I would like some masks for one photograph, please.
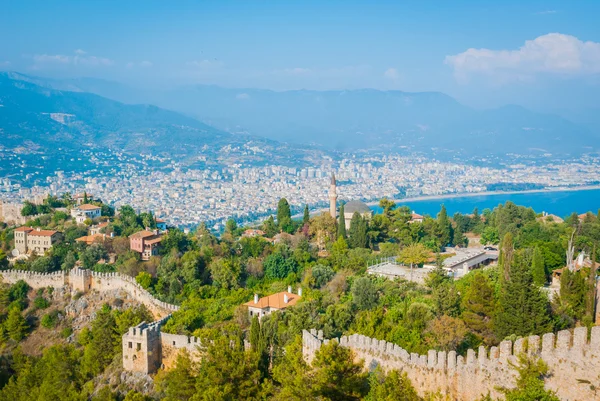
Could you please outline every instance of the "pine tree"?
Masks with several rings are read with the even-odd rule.
[[[586,302],[586,315],[590,323],[595,321],[596,306],[597,290],[597,278],[596,255],[596,248],[594,247],[592,252],[591,259],[592,263],[588,277],[588,292]]]
[[[348,238],[349,238],[348,243],[351,248],[366,248],[368,243],[367,229],[368,229],[366,220],[357,212],[355,212],[352,218]]]
[[[304,209],[303,220],[303,224],[308,224],[310,219],[310,216],[308,204],[306,204]]]
[[[537,286],[543,286],[547,281],[544,262],[544,258],[540,248],[536,246],[533,253],[532,268],[532,274],[534,282]]]
[[[462,306],[463,307],[462,318],[468,328],[483,337],[485,343],[489,344],[493,343],[494,339],[492,330],[494,309],[495,308],[494,291],[490,284],[488,279],[479,271],[474,271],[471,282],[463,299]]]
[[[501,281],[509,281],[510,269],[512,263],[513,255],[514,251],[513,238],[512,234],[508,231],[503,238],[501,243],[498,262],[498,266],[500,270],[500,275]]]
[[[9,337],[15,341],[19,341],[23,339],[26,335],[29,327],[25,319],[18,308],[14,307],[9,310],[8,318],[5,323],[5,327]]]
[[[343,202],[340,206],[339,212],[338,223],[338,237],[342,236],[345,240],[347,237],[344,213],[344,204]]]
[[[260,323],[258,317],[259,316],[254,316],[252,319],[250,330],[250,339],[251,349],[256,352],[259,351],[261,339],[261,330]]]
[[[451,223],[448,217],[446,209],[442,203],[441,209],[437,217],[437,235],[441,246],[444,247],[449,244],[453,238],[453,231]]]
[[[496,309],[494,324],[496,334],[500,340],[512,334],[520,336],[543,333],[550,329],[550,321],[548,311],[548,298],[534,283],[531,273],[531,252],[519,252],[511,256],[512,262],[509,266],[508,279],[501,282],[500,294]]]
[[[280,228],[282,228],[291,221],[291,212],[289,204],[286,198],[281,198],[278,203],[276,217],[277,215],[277,222]]]
[[[87,192],[84,191],[83,204],[87,204],[89,202],[89,198],[88,197]]]

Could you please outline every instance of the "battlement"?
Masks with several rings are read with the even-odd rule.
[[[572,332],[568,330],[536,336],[501,342],[499,346],[488,349],[482,346],[477,351],[469,349],[464,357],[453,351],[446,351],[429,350],[426,355],[408,352],[396,344],[356,334],[330,340],[323,339],[322,331],[310,330],[303,330],[303,353],[306,360],[310,362],[319,348],[330,341],[336,341],[341,345],[353,349],[357,358],[365,360],[365,366],[373,368],[379,364],[384,370],[397,369],[406,371],[420,393],[440,391],[447,392],[458,399],[473,400],[488,392],[498,398],[497,387],[513,387],[516,373],[511,365],[517,364],[518,355],[525,354],[539,357],[547,363],[551,371],[556,371],[547,381],[547,387],[557,391],[561,399],[581,399],[582,394],[587,394],[583,399],[600,399],[587,388],[576,379],[595,381],[600,374],[600,326],[592,328],[588,342],[588,329],[584,327],[575,328]],[[565,375],[555,374],[564,371]]]
[[[1,270],[0,274],[4,282],[11,284],[13,284],[20,280],[25,281],[28,285],[34,289],[44,288],[48,287],[59,288],[65,286],[66,272],[61,271],[46,273],[41,273],[29,271],[17,270]]]

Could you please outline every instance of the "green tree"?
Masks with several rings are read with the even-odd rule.
[[[250,339],[251,349],[256,352],[259,351],[260,347],[261,337],[261,330],[260,323],[258,318],[259,317],[255,315],[252,319],[251,323],[250,332]]]
[[[550,323],[547,296],[534,284],[531,272],[531,252],[520,251],[511,256],[512,263],[508,267],[507,280],[501,281],[500,295],[496,308],[494,324],[496,335],[501,339],[513,334],[520,336],[525,336],[533,334],[542,334],[550,329]]]
[[[495,308],[494,291],[485,275],[479,271],[475,271],[472,276],[472,280],[467,290],[462,302],[462,318],[468,328],[482,337],[487,344],[491,344],[494,342],[493,327],[493,317]]]
[[[430,252],[423,244],[419,243],[414,243],[407,246],[400,252],[399,259],[402,263],[409,265],[412,273],[413,267],[420,265],[426,262],[429,257]]]
[[[513,234],[509,232],[504,235],[502,242],[500,246],[499,253],[498,265],[500,269],[500,273],[501,281],[510,281],[510,273],[513,260],[514,249],[513,238]]]
[[[141,285],[144,289],[149,289],[152,283],[152,275],[147,272],[143,271],[141,271],[135,278],[137,283]]]
[[[368,229],[368,224],[366,220],[357,212],[355,212],[351,220],[348,238],[348,245],[352,248],[366,248],[368,244],[368,237],[367,233]]]
[[[291,212],[290,207],[288,202],[286,198],[281,198],[278,203],[277,210],[277,223],[281,231],[291,233],[293,232],[293,223],[291,217]]]
[[[201,360],[196,382],[196,392],[191,400],[196,401],[229,400],[258,400],[261,395],[261,387],[260,382],[261,372],[259,368],[259,355],[254,352],[244,350],[244,346],[239,330],[233,330],[230,326],[220,330],[222,333],[209,336],[201,339],[203,356]]]
[[[368,389],[367,373],[363,373],[363,363],[354,363],[354,353],[350,348],[342,347],[336,341],[332,341],[327,344],[322,345],[315,355],[312,365],[313,370],[311,384],[311,390],[319,399],[326,400],[359,400],[367,393]]]
[[[545,285],[547,281],[545,268],[544,261],[544,257],[539,247],[536,246],[534,249],[532,263],[532,274],[534,282],[537,286],[541,286]]]
[[[275,222],[273,216],[269,216],[269,217],[263,224],[263,231],[265,231],[266,236],[271,238],[275,236],[279,231]]]
[[[308,204],[306,204],[304,209],[303,218],[303,225],[305,225],[309,223],[310,218],[310,214]]]
[[[341,203],[339,213],[338,219],[338,223],[337,236],[346,239],[347,237],[345,222],[344,211],[344,203]]]
[[[284,279],[291,273],[296,273],[298,270],[298,264],[295,259],[287,255],[288,251],[284,246],[279,246],[274,252],[265,259],[263,266],[264,266],[265,276],[270,279]]]
[[[448,217],[446,209],[442,203],[441,209],[437,216],[437,225],[436,229],[438,238],[441,246],[444,247],[449,244],[450,244],[453,238],[453,230],[452,225]]]
[[[316,401],[316,397],[312,394],[312,388],[309,375],[310,367],[303,358],[302,349],[302,339],[299,334],[295,339],[286,346],[285,350],[280,359],[273,368],[273,378],[275,382],[279,384],[280,390],[276,398],[278,400],[300,401],[311,400]]]
[[[387,375],[378,367],[370,376],[369,381],[370,389],[365,401],[423,401],[418,395],[405,371],[402,373],[396,370],[390,371]]]
[[[27,334],[29,327],[25,319],[18,308],[12,307],[9,311],[7,319],[4,324],[4,326],[9,337],[13,340],[18,342],[22,340]]]
[[[82,364],[82,372],[88,377],[92,377],[102,372],[107,365],[111,362],[117,350],[121,340],[119,335],[116,330],[116,321],[109,306],[106,303],[97,313],[92,325],[90,332],[90,342],[85,348]]]
[[[21,215],[26,217],[27,216],[32,216],[37,214],[38,213],[36,205],[30,202],[26,201],[25,201],[22,209],[21,210]]]
[[[546,390],[544,379],[548,373],[548,368],[544,361],[540,359],[532,359],[520,354],[519,359],[519,364],[516,368],[518,375],[516,388],[512,389],[502,389],[507,401],[559,401],[559,399],[553,391]]]
[[[236,221],[232,218],[231,218],[227,220],[225,230],[228,233],[232,235],[234,235],[236,231],[238,228]]]
[[[230,257],[232,258],[218,258],[213,260],[209,265],[209,270],[214,284],[221,288],[228,289],[237,288],[239,285],[239,280],[242,268],[240,261],[236,258]]]
[[[70,270],[74,268],[76,263],[76,260],[75,255],[73,251],[69,251],[63,260],[61,267],[62,270]]]
[[[195,383],[196,380],[195,373],[196,368],[186,350],[181,350],[177,355],[174,369],[159,372],[156,378],[156,383],[158,391],[164,394],[164,398],[160,398],[165,401],[189,401],[196,392]]]
[[[361,310],[366,310],[371,309],[377,305],[378,299],[378,292],[377,288],[373,282],[369,277],[358,277],[354,282],[352,286],[352,291],[353,301],[356,306]]]

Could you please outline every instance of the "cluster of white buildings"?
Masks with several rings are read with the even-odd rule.
[[[6,178],[1,181],[0,198],[17,203],[47,193],[78,192],[87,191],[117,207],[128,204],[140,211],[152,210],[156,215],[167,216],[172,224],[183,226],[206,222],[218,229],[230,216],[242,221],[258,220],[273,212],[280,198],[285,197],[298,212],[307,203],[314,209],[327,207],[329,179],[332,172],[337,176],[341,201],[355,200],[376,201],[385,196],[392,198],[404,193],[407,197],[482,192],[488,190],[489,185],[498,183],[531,184],[547,187],[574,186],[596,182],[600,176],[600,160],[586,159],[577,162],[539,166],[522,164],[497,168],[449,162],[441,162],[419,157],[384,156],[346,159],[336,162],[326,159],[321,166],[302,168],[278,166],[246,167],[234,164],[224,168],[189,169],[175,162],[170,162],[166,168],[154,168],[155,160],[128,162],[124,158],[122,164],[114,166],[107,172],[101,158],[98,158],[98,169],[90,169],[80,173],[57,172],[55,176],[47,177],[45,184],[30,188],[14,187]]]

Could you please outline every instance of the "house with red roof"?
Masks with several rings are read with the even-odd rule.
[[[35,252],[37,254],[42,255],[51,248],[51,247],[62,239],[62,235],[60,232],[52,230],[43,230],[40,228],[27,227],[23,226],[14,230],[14,237],[15,249],[21,254],[27,254]]]

